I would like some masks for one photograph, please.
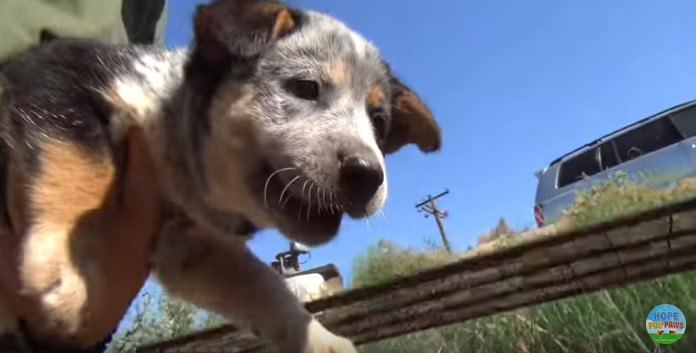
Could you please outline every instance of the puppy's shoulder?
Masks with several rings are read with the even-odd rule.
[[[125,130],[122,141],[112,137],[112,125],[117,123],[118,115],[105,97],[105,93],[117,79],[132,70],[134,59],[137,55],[137,49],[126,46],[114,46],[88,39],[55,39],[30,49],[15,57],[1,68],[0,127],[3,147],[12,163],[21,168],[29,184],[73,185],[75,180],[86,181],[97,177],[106,180],[123,171],[126,161]],[[87,193],[96,200],[109,190],[105,185],[102,191]],[[64,200],[69,190],[65,190],[50,200]]]
[[[18,131],[12,132],[30,140],[47,136],[77,141],[88,145],[97,143],[104,137],[100,132],[108,122],[109,108],[105,101],[100,97],[100,91],[104,90],[118,73],[126,69],[128,64],[128,57],[123,50],[93,40],[77,39],[56,39],[28,50],[16,56],[2,67],[3,87],[2,107],[4,112],[3,119],[9,119],[11,124],[3,124],[6,128],[11,127]]]

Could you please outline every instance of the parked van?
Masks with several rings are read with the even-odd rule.
[[[539,227],[556,222],[574,202],[577,191],[587,189],[601,182],[608,180],[621,171],[627,174],[630,179],[639,176],[647,180],[647,185],[657,188],[666,187],[686,177],[696,176],[696,99],[671,108],[634,123],[591,142],[552,161],[549,166],[535,173],[538,180],[534,209],[535,221]]]

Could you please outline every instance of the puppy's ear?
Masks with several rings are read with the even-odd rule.
[[[218,0],[208,4],[198,6],[194,21],[194,52],[196,57],[208,64],[215,66],[228,64],[233,61],[238,61],[252,60],[259,56],[273,41],[290,33],[299,25],[300,17],[298,12],[276,2],[252,0]]]
[[[434,119],[430,110],[422,101],[418,95],[396,77],[390,76],[390,83],[392,92],[391,105],[391,112],[392,118],[390,128],[383,147],[385,154],[394,153],[406,144],[415,144],[422,152],[427,153],[438,151],[441,146],[441,129]]]

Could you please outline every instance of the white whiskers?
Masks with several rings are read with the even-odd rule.
[[[264,190],[264,202],[267,208],[268,208],[267,197],[268,187],[272,177],[279,173],[284,171],[295,170],[295,168],[289,167],[287,168],[282,168],[272,173],[267,179],[265,183]]]
[[[298,175],[289,182],[286,185],[282,191],[278,200],[278,205],[281,205],[281,203],[285,193],[292,184],[296,181],[300,179],[300,175]],[[288,201],[289,199],[292,196],[288,196]],[[281,207],[281,210],[284,205],[284,203]]]
[[[308,205],[306,218],[306,222],[310,221],[309,220],[312,204],[312,189],[315,185],[314,183],[310,183],[310,185],[307,197]]]

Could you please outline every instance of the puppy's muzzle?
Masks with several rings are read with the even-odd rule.
[[[373,153],[349,154],[340,159],[339,186],[344,203],[346,213],[350,216],[356,218],[364,217],[368,213],[367,206],[374,196],[384,181],[384,172],[378,160],[372,156]]]

